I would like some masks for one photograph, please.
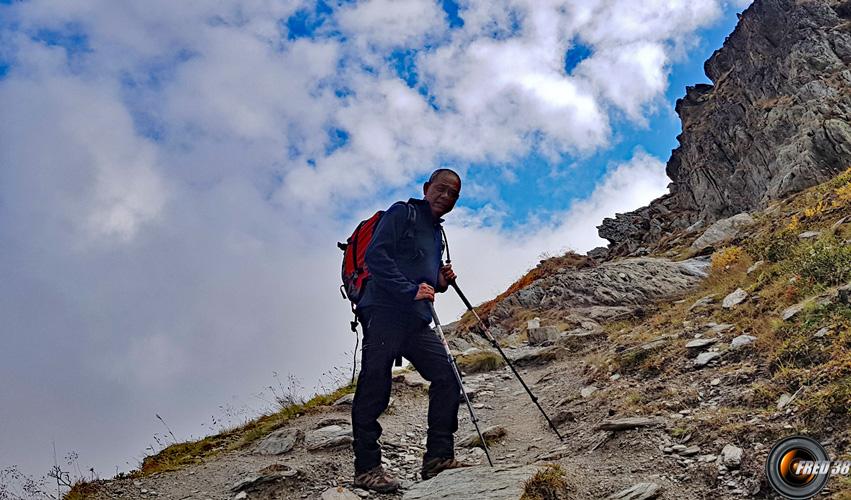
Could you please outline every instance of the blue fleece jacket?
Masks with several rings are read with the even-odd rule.
[[[430,205],[427,200],[410,198],[408,202],[417,212],[414,227],[410,227],[408,209],[405,204],[397,203],[385,212],[375,229],[371,242],[366,251],[365,262],[371,274],[357,307],[381,306],[392,307],[402,313],[412,313],[428,321],[432,319],[427,300],[414,300],[420,283],[426,282],[438,291],[438,277],[443,247],[441,232],[442,217],[435,219],[431,212]]]

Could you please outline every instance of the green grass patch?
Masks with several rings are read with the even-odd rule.
[[[814,242],[798,244],[792,251],[785,268],[787,274],[800,276],[804,284],[808,286],[812,291],[816,291],[818,286],[825,287],[846,284],[851,278],[851,246],[845,244],[833,235],[824,235]]]
[[[319,395],[302,404],[290,405],[272,414],[260,417],[239,427],[195,441],[174,444],[151,456],[144,458],[140,469],[132,474],[136,477],[149,475],[159,472],[174,470],[208,459],[224,451],[230,451],[243,448],[264,437],[283,426],[293,418],[321,406],[330,404],[345,395],[354,392],[355,385],[346,385],[329,394]]]
[[[676,439],[681,439],[688,435],[693,433],[693,429],[689,427],[684,427],[679,426],[672,428],[669,432],[670,436]]]
[[[799,404],[802,416],[809,421],[817,422],[826,425],[840,426],[847,423],[851,417],[851,376],[847,376],[839,380],[830,383],[821,389],[802,398]]]

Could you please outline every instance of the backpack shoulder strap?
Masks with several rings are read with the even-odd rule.
[[[451,257],[449,251],[448,239],[447,239],[445,231],[442,225],[440,227],[440,231],[442,236],[444,247],[444,248],[446,255],[446,263],[451,263]]]
[[[417,217],[417,211],[416,207],[412,204],[405,201],[396,201],[392,206],[404,204],[407,209],[407,229],[406,233],[412,234],[416,225]]]
[[[416,222],[417,218],[417,212],[416,208],[411,204],[407,202],[403,202],[406,204],[408,211],[408,221],[409,227],[415,227]]]

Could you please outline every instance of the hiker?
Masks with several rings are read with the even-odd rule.
[[[430,384],[429,397],[427,442],[421,473],[422,479],[428,479],[447,469],[467,466],[454,458],[454,433],[458,427],[457,415],[460,402],[460,388],[441,342],[429,326],[432,319],[427,301],[433,301],[435,292],[444,292],[456,276],[450,265],[442,265],[441,217],[452,210],[460,194],[461,183],[460,176],[450,169],[437,169],[423,185],[424,198],[395,204],[380,219],[366,252],[365,261],[371,274],[356,310],[363,329],[362,361],[352,408],[355,464],[354,486],[384,493],[396,491],[401,483],[384,470],[381,463],[381,451],[378,441],[383,429],[377,420],[387,407],[391,391],[391,371],[394,360],[403,355]],[[417,211],[412,219],[410,209]]]

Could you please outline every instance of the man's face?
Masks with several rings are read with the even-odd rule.
[[[423,188],[424,194],[424,199],[428,201],[431,207],[432,214],[437,218],[441,217],[452,210],[460,195],[461,184],[459,178],[452,174],[447,172],[441,172],[433,182],[424,184]]]

